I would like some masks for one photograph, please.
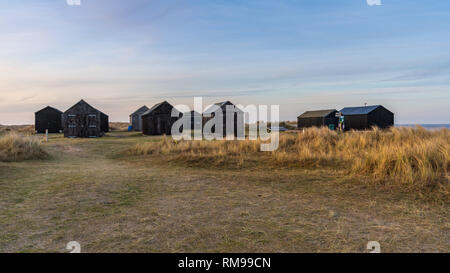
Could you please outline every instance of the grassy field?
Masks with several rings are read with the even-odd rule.
[[[0,162],[0,252],[66,252],[65,247],[69,241],[79,241],[83,252],[345,252],[365,252],[368,241],[379,241],[383,252],[450,252],[450,217],[447,175],[432,178],[434,187],[423,187],[420,179],[411,183],[419,187],[399,187],[394,183],[388,183],[390,176],[380,178],[367,175],[352,175],[341,168],[331,168],[329,162],[318,166],[305,163],[300,169],[284,163],[291,156],[271,158],[282,162],[275,167],[231,155],[225,147],[222,153],[211,158],[200,156],[197,149],[178,150],[169,143],[165,149],[158,150],[164,139],[125,132],[113,132],[101,139],[65,139],[58,135],[51,135],[48,143],[42,143],[42,149],[48,155],[44,158],[14,162]],[[143,146],[148,152],[139,152]]]
[[[311,128],[302,132],[295,131],[280,135],[279,147],[273,152],[260,152],[261,141],[175,141],[169,137],[165,137],[159,142],[150,142],[137,144],[129,152],[133,155],[163,155],[169,160],[175,161],[189,165],[208,166],[215,166],[222,169],[231,167],[241,169],[250,168],[256,165],[274,169],[286,169],[325,168],[339,171],[343,174],[354,176],[370,176],[372,181],[382,184],[390,184],[404,189],[419,190],[432,190],[439,187],[443,193],[448,193],[448,171],[450,164],[450,130],[445,129],[441,130],[430,131],[420,128],[392,128],[388,130],[349,131],[344,134],[324,128]]]

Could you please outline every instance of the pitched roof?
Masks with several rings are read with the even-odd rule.
[[[332,113],[338,111],[335,109],[328,109],[324,110],[321,110],[307,111],[300,115],[298,118],[309,118],[324,117]]]
[[[368,114],[376,109],[383,106],[379,105],[372,105],[374,106],[370,106],[352,107],[346,107],[339,111],[345,116],[346,115],[364,115]]]
[[[89,107],[93,109],[98,111],[97,109],[93,107],[85,101],[82,98],[80,101],[75,104],[67,110],[66,111],[66,112],[70,110],[71,110],[79,105],[84,104],[85,104]]]
[[[228,105],[233,106],[239,111],[243,111],[229,101],[225,101],[223,102],[216,103],[212,105],[204,111],[204,114],[210,114],[216,111],[220,108],[224,109],[223,110],[227,109],[225,107]]]
[[[232,104],[230,101],[225,101],[223,102],[216,103],[213,105],[217,105],[221,107],[227,104],[233,105]]]
[[[45,110],[50,109],[62,114],[62,111],[59,110],[53,107],[49,106],[46,107],[36,112],[37,113],[38,113]]]
[[[132,116],[136,114],[141,114],[149,110],[149,109],[148,107],[144,105],[145,106],[143,106],[131,114],[130,116]]]
[[[164,101],[156,104],[148,110],[141,115],[144,116],[150,114],[156,110],[161,106],[165,104],[167,104],[173,108],[178,111],[178,110],[169,103],[166,101]]]
[[[143,113],[142,115],[147,115],[154,111],[155,110],[159,107],[164,103],[167,101],[162,102],[158,103],[153,106],[148,110]]]
[[[106,116],[109,116],[107,115],[101,111],[92,106],[82,99],[80,101],[75,104],[67,110],[64,112],[66,112],[72,109],[81,104],[86,104],[86,105],[94,110],[95,110]]]

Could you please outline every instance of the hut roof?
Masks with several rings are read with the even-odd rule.
[[[66,112],[72,110],[72,109],[77,107],[82,104],[86,104],[89,107],[93,109],[98,111],[97,109],[93,107],[85,101],[83,99],[81,100],[68,109]]]
[[[53,107],[49,106],[46,107],[36,112],[36,114],[40,112],[48,109],[53,110],[57,112],[62,114],[63,112]]]
[[[338,110],[334,109],[327,109],[325,110],[319,110],[311,111],[307,111],[300,115],[298,118],[311,118],[324,117]]]
[[[346,107],[339,111],[345,116],[346,115],[366,115],[380,107],[383,107],[380,105],[374,105],[372,106],[351,107]]]
[[[129,116],[132,116],[138,114],[144,113],[150,109],[148,107],[144,105],[145,106],[143,106],[134,112]]]
[[[239,108],[229,101],[226,101],[222,102],[216,103],[212,105],[203,112],[206,114],[210,114],[216,111],[220,108],[225,110],[227,105],[235,106],[236,109],[240,111],[242,111]]]
[[[166,101],[164,101],[156,104],[148,110],[141,115],[144,116],[145,116],[150,114],[158,109],[162,106],[166,104],[170,106],[176,110],[179,111],[169,103]]]
[[[147,115],[154,111],[162,105],[163,104],[168,102],[166,101],[162,102],[156,104],[148,110],[141,115]]]
[[[92,106],[82,99],[80,101],[67,110],[66,111],[66,112],[69,111],[78,106],[81,104],[86,104],[86,105],[94,110],[95,110],[108,117],[108,115],[107,115],[101,111]]]
[[[221,107],[228,104],[229,105],[233,105],[230,101],[227,101],[223,102],[215,103],[214,105],[220,106]]]

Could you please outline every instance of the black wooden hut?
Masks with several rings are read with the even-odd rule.
[[[142,114],[142,130],[143,134],[148,135],[171,135],[172,125],[183,115],[175,109],[177,116],[172,118],[172,111],[174,108],[171,104],[165,101],[155,105],[151,108]]]
[[[74,138],[102,137],[104,133],[109,131],[109,120],[108,116],[90,105],[83,100],[82,100],[63,113],[62,121],[64,134],[65,137]]]
[[[204,111],[203,116],[203,127],[210,119],[214,118],[217,113],[221,113],[223,117],[223,135],[226,136],[227,134],[226,129],[227,125],[226,123],[227,111],[232,111],[234,119],[234,135],[237,136],[239,127],[243,127],[245,123],[244,122],[245,117],[244,112],[229,101],[222,102],[216,103]],[[215,132],[214,126],[212,129],[213,133]]]
[[[390,127],[394,125],[394,114],[381,105],[376,105],[372,106],[352,107],[347,107],[343,108],[340,112],[344,116],[344,120],[345,130],[352,130],[350,129],[361,130],[369,129],[375,126],[381,128],[386,128]]]
[[[142,114],[143,114],[150,109],[145,105],[143,106],[130,115],[130,124],[132,125],[133,131],[142,131]]]
[[[335,109],[326,109],[328,110],[323,110],[307,111],[305,112],[297,118],[297,124],[298,128],[316,127],[320,127],[324,126],[329,127],[332,125],[336,128],[338,123],[338,119],[336,116],[337,110]]]
[[[35,113],[35,129],[37,133],[45,133],[47,129],[49,133],[60,133],[62,130],[62,115],[63,113],[59,110],[49,106],[46,107],[40,110]]]

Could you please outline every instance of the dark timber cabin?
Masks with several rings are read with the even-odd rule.
[[[177,116],[172,118],[172,111],[174,108],[171,104],[165,101],[155,105],[144,113],[142,115],[142,130],[143,134],[148,135],[171,135],[172,125],[181,117],[181,113],[175,109]]]
[[[203,127],[206,123],[206,122],[213,118],[216,114],[221,112],[223,116],[223,135],[225,136],[227,135],[226,128],[226,121],[227,111],[232,111],[234,122],[234,136],[237,136],[238,132],[238,127],[243,128],[244,124],[244,118],[245,120],[244,112],[229,101],[222,102],[216,103],[204,111],[203,116]],[[213,126],[213,133],[215,129]]]
[[[79,138],[100,137],[104,135],[104,133],[109,131],[109,120],[108,116],[90,105],[83,100],[82,100],[63,113],[62,121],[64,134],[65,137],[74,138]]]
[[[60,133],[62,130],[62,115],[63,113],[57,109],[56,109],[52,107],[48,106],[40,110],[35,113],[35,131],[40,134],[45,133],[47,129],[49,133]]]
[[[351,107],[345,107],[340,111],[344,117],[345,130],[352,130],[350,129],[361,130],[369,129],[374,126],[385,129],[394,125],[394,114],[381,105],[375,105],[373,106]]]
[[[332,125],[336,128],[338,123],[338,119],[336,116],[337,110],[335,109],[326,109],[328,110],[323,110],[307,111],[305,112],[297,118],[297,124],[298,128],[316,127],[320,127],[324,126],[329,127]]]
[[[149,110],[149,109],[146,105],[143,106],[130,115],[130,124],[132,125],[133,131],[142,131],[142,116],[145,112]]]

